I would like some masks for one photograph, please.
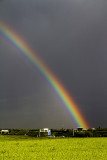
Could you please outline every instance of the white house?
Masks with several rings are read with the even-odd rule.
[[[48,132],[49,130],[49,128],[44,128],[39,130],[41,131],[39,132]]]
[[[2,130],[0,131],[2,135],[3,134],[5,133],[6,134],[10,133],[9,132],[9,130]]]
[[[43,128],[42,130],[41,128],[39,132],[41,133],[42,132],[47,132],[49,136],[50,134],[51,136],[51,130],[48,128]],[[40,134],[39,133],[39,135],[40,135]]]

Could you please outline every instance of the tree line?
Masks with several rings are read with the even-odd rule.
[[[80,131],[75,130],[71,129],[51,129],[51,136],[56,137],[107,137],[107,128],[99,128],[101,127],[95,129],[91,129]],[[48,136],[48,133],[41,133],[40,134],[39,129],[32,129],[28,130],[22,129],[9,129],[8,128],[9,132],[8,134],[11,135],[22,135],[36,137],[43,136],[41,137]],[[1,133],[3,134],[7,134],[7,133]]]

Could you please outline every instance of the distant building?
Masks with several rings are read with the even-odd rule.
[[[78,131],[83,131],[83,128],[82,127],[78,127],[77,130]]]
[[[48,128],[42,128],[44,129],[40,129],[39,132],[39,136],[43,135],[47,135],[50,136],[51,134],[51,130]],[[45,133],[47,134],[44,134]]]
[[[81,127],[77,127],[79,128],[74,129],[74,132],[78,132],[83,131],[83,128]]]
[[[87,130],[82,128],[83,127],[79,127],[75,129],[73,129],[73,137],[75,134],[75,132],[82,132]]]
[[[0,130],[1,134],[8,134],[9,132],[9,130],[1,130],[1,132]]]
[[[95,128],[90,128],[93,130],[95,130]]]

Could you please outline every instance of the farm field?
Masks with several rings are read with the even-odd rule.
[[[107,138],[35,138],[20,136],[4,136],[0,135],[0,160],[107,160]]]

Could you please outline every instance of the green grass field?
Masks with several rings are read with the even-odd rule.
[[[49,138],[33,138],[21,136],[1,136],[0,134],[0,160],[107,160],[107,138],[53,138],[55,139]]]

